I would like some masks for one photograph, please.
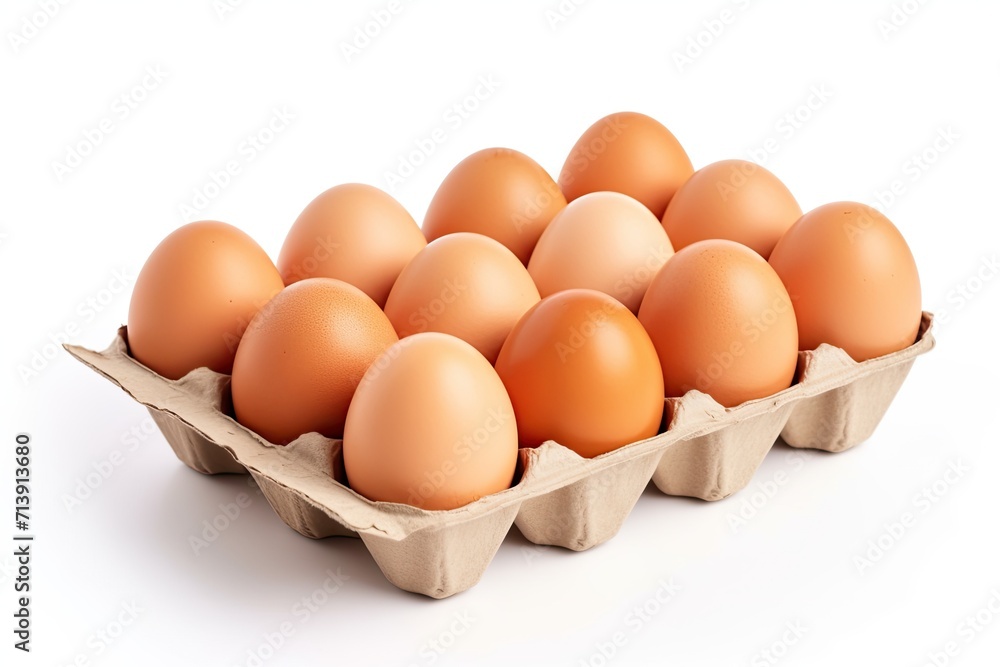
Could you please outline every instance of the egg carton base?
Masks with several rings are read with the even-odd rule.
[[[428,511],[406,505],[368,501],[345,485],[340,441],[308,433],[284,447],[271,445],[232,419],[228,376],[198,368],[176,382],[159,376],[129,356],[124,326],[107,349],[99,353],[76,346],[64,346],[72,355],[146,406],[181,462],[204,474],[250,473],[277,514],[293,530],[314,539],[336,536],[360,537],[387,579],[399,588],[440,599],[470,588],[480,580],[513,524],[530,542],[582,551],[614,537],[651,480],[662,493],[717,501],[744,489],[779,436],[791,446],[843,452],[868,438],[884,415],[917,357],[933,348],[932,315],[925,313],[917,341],[907,349],[862,363],[853,362],[842,350],[828,346],[801,353],[796,385],[773,396],[727,409],[698,391],[664,402],[669,426],[663,433],[588,460],[552,441],[519,452],[519,474],[513,487],[452,511]]]

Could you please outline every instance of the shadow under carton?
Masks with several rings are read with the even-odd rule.
[[[799,354],[798,382],[781,393],[726,409],[698,390],[666,401],[668,428],[663,433],[587,460],[552,440],[519,453],[521,475],[513,487],[451,511],[428,511],[402,504],[368,501],[344,485],[341,441],[309,433],[283,447],[270,444],[232,419],[228,376],[201,368],[174,382],[158,375],[129,356],[124,326],[106,350],[99,352],[65,344],[69,353],[147,407],[179,459],[198,473],[251,473],[275,512],[290,527],[306,537],[359,536],[388,580],[399,588],[441,599],[477,584],[514,523],[530,542],[582,551],[614,537],[651,479],[662,493],[714,501],[744,489],[779,435],[790,446],[840,452],[867,440],[888,408],[917,357],[933,349],[932,314],[924,313],[916,343],[903,350],[858,364],[842,350],[827,345]]]

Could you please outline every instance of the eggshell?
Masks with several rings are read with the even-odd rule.
[[[798,348],[795,314],[788,294],[777,275],[760,255],[743,245],[728,240],[708,240],[695,243],[677,252],[659,271],[649,286],[639,311],[639,319],[652,339],[662,367],[666,397],[680,397],[693,388],[708,394],[724,407],[732,407],[753,399],[763,398],[789,387],[794,379]]]
[[[724,160],[699,169],[674,195],[662,218],[662,223],[677,250],[698,241],[710,239],[727,239],[741,243],[753,249],[766,259],[781,236],[803,213],[791,192],[775,175],[760,165],[742,160]]]
[[[585,457],[593,457],[656,434],[660,426],[664,407],[662,374],[653,345],[634,315],[618,301],[596,290],[572,289],[546,297],[524,315],[511,332],[500,353],[495,367],[509,393],[517,422],[521,447],[535,447],[547,440],[554,440]]]
[[[449,173],[436,192],[427,211],[423,226],[426,238],[430,241],[455,232],[475,232],[495,239],[511,250],[521,262],[526,264],[539,237],[556,213],[566,206],[566,201],[560,188],[546,171],[529,157],[517,151],[505,148],[491,148],[476,152],[463,160]]]
[[[601,119],[588,128],[575,144],[565,162],[559,177],[559,184],[568,202],[591,192],[614,191],[628,195],[640,201],[659,219],[676,191],[693,173],[692,163],[676,137],[663,125],[651,117],[635,112],[618,112]]]
[[[836,202],[821,206],[807,213],[788,230],[771,253],[770,262],[791,295],[798,322],[800,348],[807,351],[826,343],[842,348],[857,361],[878,357],[907,347],[915,342],[921,319],[921,289],[916,263],[905,240],[897,228],[883,215],[871,207],[856,202]]]
[[[517,461],[517,429],[510,400],[492,365],[468,343],[447,334],[428,332],[406,338],[388,348],[368,369],[348,410],[343,446],[345,472],[352,490],[372,500],[404,503],[431,510],[454,509],[511,486]]]
[[[241,336],[253,317],[283,286],[280,275],[268,256],[252,238],[233,226],[218,221],[200,221],[184,225],[170,234],[155,248],[139,273],[134,286],[128,313],[128,340],[130,352],[135,359],[165,377],[176,380],[198,367],[207,367],[219,373],[230,373]]]
[[[286,444],[303,433],[316,432],[331,438],[341,437],[349,404],[356,388],[367,368],[377,356],[398,339],[389,321],[375,303],[359,289],[342,281],[325,278],[311,278],[289,285],[257,314],[246,331],[235,358],[232,377],[232,397],[236,417],[239,422],[274,444]]]
[[[673,254],[672,244],[657,218],[642,204],[629,196],[614,192],[594,192],[578,198],[557,214],[541,237],[528,264],[528,271],[543,297],[571,288],[585,288],[598,290],[616,298],[635,313],[654,274]]]
[[[301,213],[289,231],[279,255],[278,268],[286,285],[306,278],[325,277],[342,280],[359,288],[382,307],[395,280],[408,261],[427,244],[419,227],[404,207],[388,194],[377,188],[360,183],[349,183],[333,187],[318,195]]]
[[[399,276],[386,302],[385,311],[401,339],[419,332],[432,331],[452,334],[471,344],[492,363],[495,359],[508,333],[523,313],[540,300],[539,293],[525,267],[511,251],[492,238],[472,233],[454,233],[433,241],[410,262]]]

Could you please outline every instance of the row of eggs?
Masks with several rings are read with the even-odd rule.
[[[511,485],[518,449],[554,440],[589,458],[656,434],[661,427],[665,399],[699,389],[727,408],[781,391],[793,383],[798,351],[832,343],[860,361],[905,348],[915,340],[920,319],[920,289],[915,262],[900,232],[882,214],[860,203],[826,203],[804,215],[793,196],[771,172],[753,163],[730,159],[696,170],[668,128],[648,116],[627,111],[600,120],[583,134],[568,157],[557,183],[527,155],[502,147],[480,151],[460,162],[439,186],[421,228],[395,199],[373,186],[346,183],[323,192],[305,208],[287,235],[276,265],[251,237],[224,222],[202,221],[180,227],[157,246],[139,274],[130,303],[127,334],[132,357],[165,377],[176,380],[199,366],[230,375],[235,418],[268,441],[283,446],[308,431],[343,440],[344,465],[351,488],[365,497],[435,509],[452,509]]]

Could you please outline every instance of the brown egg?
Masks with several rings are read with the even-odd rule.
[[[566,201],[559,187],[546,171],[529,157],[517,151],[504,148],[491,148],[476,152],[463,160],[449,173],[436,192],[428,209],[422,228],[429,242],[453,232],[475,232],[495,239],[511,250],[521,262],[526,264],[539,237],[556,213],[566,206]]]
[[[710,239],[728,239],[750,247],[766,259],[781,236],[802,214],[801,208],[785,185],[767,169],[754,163],[741,160],[725,160],[708,165],[699,170],[677,191],[663,215],[662,223],[677,250],[698,241]]]
[[[524,315],[511,332],[500,353],[495,367],[509,393],[517,422],[521,447],[535,447],[547,440],[554,440],[585,457],[593,457],[656,434],[660,425],[664,406],[662,374],[652,342],[633,314],[618,301],[600,291],[574,289],[557,293],[542,300]]]
[[[693,388],[707,394],[726,407],[732,407],[753,399],[763,398],[789,387],[794,379],[798,351],[796,321],[789,296],[777,275],[760,255],[741,244],[724,240],[709,240],[696,243],[676,252],[655,276],[646,293],[639,311],[639,319],[650,336],[659,356],[667,397],[680,397]]]
[[[304,278],[325,277],[342,280],[359,288],[382,307],[397,276],[410,259],[427,244],[419,227],[406,210],[393,197],[379,189],[365,184],[350,183],[335,186],[318,195],[301,213],[287,235],[278,260],[278,267],[286,286]]]
[[[488,361],[470,345],[450,335],[431,332],[408,337],[391,346],[372,364],[358,388],[348,412],[343,444],[344,466],[351,489],[370,500],[403,503],[430,510],[451,510],[511,486],[517,459],[517,429],[511,404],[501,381]]]
[[[559,183],[567,201],[572,201],[585,194],[598,191],[616,191],[640,200],[659,220],[676,190],[694,173],[690,159],[674,135],[664,126],[649,116],[633,112],[618,112],[601,119],[588,128],[573,147],[561,171]]]
[[[617,192],[598,192],[585,195],[573,201],[555,217],[540,239],[528,264],[528,271],[543,297],[571,288],[585,288],[598,290],[616,298],[635,313],[654,274],[674,254],[671,242],[657,218],[637,200]]]
[[[784,283],[795,307],[801,350],[812,350],[823,342],[842,348],[857,361],[878,357],[907,347],[915,342],[921,319],[921,289],[916,264],[909,247],[897,228],[883,215],[869,206],[852,202],[837,202],[821,206],[807,213],[787,231],[771,254],[770,263]]]
[[[170,234],[155,248],[137,277],[130,303],[127,328],[129,351],[135,359],[164,377],[176,380],[196,368],[206,367],[221,373],[230,373],[241,336],[253,317],[282,287],[281,277],[264,250],[248,235],[231,225],[214,221],[201,221],[184,225]]]
[[[286,444],[304,433],[317,432],[332,439],[341,437],[349,404],[359,382],[372,361],[398,339],[387,318],[374,302],[358,288],[336,279],[314,278],[297,282],[285,288],[254,318],[243,337],[235,359],[232,378],[232,399],[237,420],[273,444]]]
[[[433,241],[410,262],[399,276],[386,302],[385,311],[401,339],[420,332],[433,331],[452,334],[471,344],[492,363],[511,329],[524,312],[540,300],[539,293],[525,267],[511,251],[492,238],[472,233],[454,233]]]

